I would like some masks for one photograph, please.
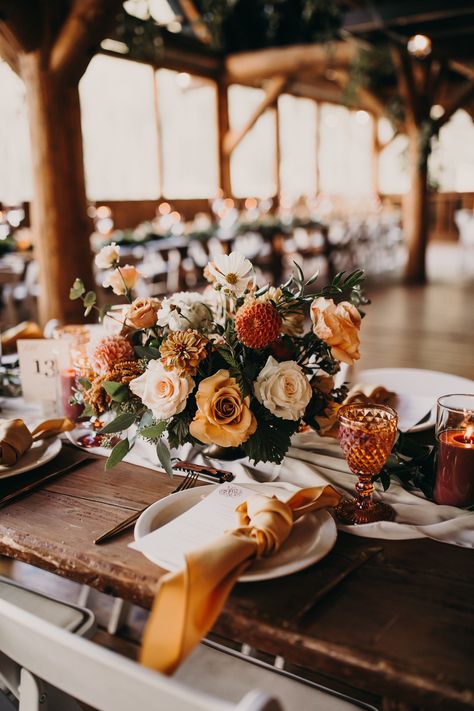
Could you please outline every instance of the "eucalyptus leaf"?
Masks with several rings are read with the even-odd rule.
[[[88,307],[92,307],[96,302],[96,295],[94,291],[88,291],[85,295],[83,301],[84,302],[84,306]]]
[[[112,421],[106,425],[101,429],[100,434],[110,434],[120,432],[129,428],[135,421],[136,416],[131,413],[121,413]]]
[[[103,381],[102,386],[103,388],[111,398],[115,402],[121,403],[128,399],[129,395],[128,389],[126,385],[112,381]]]
[[[84,390],[89,390],[92,386],[90,380],[84,377],[79,377],[78,380],[78,382]]]
[[[139,436],[149,439],[153,439],[160,438],[165,430],[167,425],[167,421],[165,420],[139,430]]]
[[[112,305],[110,304],[105,304],[100,308],[99,313],[99,321],[102,322],[107,314],[112,309]]]
[[[85,287],[81,279],[76,278],[71,288],[69,293],[69,297],[71,300],[75,300],[81,297],[85,292]]]
[[[169,449],[165,442],[161,438],[156,445],[156,451],[160,462],[167,474],[171,477],[173,476],[172,463]]]
[[[130,444],[127,438],[117,443],[114,447],[106,462],[105,467],[106,470],[110,470],[117,464],[126,456],[130,449]]]

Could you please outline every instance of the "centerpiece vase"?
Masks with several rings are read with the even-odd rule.
[[[218,460],[227,461],[233,461],[244,458],[246,456],[244,450],[240,447],[225,447],[215,444],[209,444],[202,449],[202,454],[207,457]]]

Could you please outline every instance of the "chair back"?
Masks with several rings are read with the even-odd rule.
[[[20,702],[20,709],[35,710],[34,692],[31,703],[22,697],[24,691],[29,694],[29,685],[33,676],[72,697],[101,711],[128,711],[132,708],[148,711],[156,709],[172,709],[176,711],[283,711],[279,703],[261,691],[251,691],[236,705],[185,686],[172,679],[153,671],[98,645],[55,626],[5,600],[0,600],[0,653],[23,667]],[[48,709],[54,709],[54,705],[49,704]]]

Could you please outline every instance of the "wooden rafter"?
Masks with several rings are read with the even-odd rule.
[[[0,55],[8,64],[14,72],[19,73],[19,59],[22,49],[17,39],[6,24],[4,22],[0,22]]]
[[[121,0],[75,0],[67,17],[51,50],[49,66],[52,73],[59,78],[70,77],[78,80],[85,70],[105,32],[109,22],[113,20],[114,12],[120,10]]]
[[[445,124],[448,122],[455,112],[474,97],[474,78],[465,82],[464,83],[453,96],[450,104],[446,107],[443,115],[435,121],[434,128],[436,132]]]
[[[265,89],[265,95],[260,104],[256,107],[243,126],[237,131],[229,131],[224,139],[224,151],[226,155],[230,155],[255,124],[262,114],[275,103],[279,95],[281,94],[288,82],[288,78],[284,76],[276,76],[267,82]]]
[[[404,103],[407,121],[414,125],[418,124],[420,116],[419,107],[418,94],[413,72],[412,61],[403,48],[397,44],[393,43],[391,45],[392,60],[397,71],[398,88]]]
[[[197,9],[193,0],[180,0],[180,6],[183,12],[191,26],[196,36],[204,43],[208,45],[211,43],[211,36],[207,27],[202,20],[201,16]]]
[[[372,92],[366,88],[362,87],[357,87],[357,93],[364,106],[377,116],[382,117],[386,114],[383,102]],[[331,70],[330,75],[331,79],[333,80],[344,90],[350,85],[350,75],[348,71],[344,70]]]
[[[270,79],[276,76],[297,76],[299,72],[307,70],[318,71],[322,76],[330,68],[348,68],[356,52],[356,46],[350,43],[341,41],[332,43],[329,47],[315,44],[311,45],[292,45],[294,46],[259,50],[228,55],[225,60],[225,65],[228,82],[245,83]]]

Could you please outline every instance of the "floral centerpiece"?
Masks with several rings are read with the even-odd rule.
[[[113,244],[103,248],[96,257],[96,266],[108,270],[103,284],[127,299],[114,334],[101,339],[89,352],[89,371],[80,378],[76,398],[86,406],[85,415],[109,419],[101,433],[122,437],[113,448],[107,462],[108,469],[126,456],[139,437],[153,443],[162,466],[171,474],[170,449],[188,443],[241,448],[251,460],[281,462],[290,444],[291,436],[305,425],[325,433],[334,425],[339,406],[348,391],[344,386],[334,389],[334,378],[342,362],[352,364],[359,356],[360,306],[367,302],[361,289],[363,272],[341,273],[315,294],[306,293],[315,285],[317,273],[307,280],[297,264],[291,277],[282,286],[258,285],[252,263],[236,252],[218,257],[204,269],[209,285],[203,294],[182,292],[165,299],[133,298],[133,290],[140,276],[135,267],[120,264],[119,246]],[[86,291],[81,279],[76,279],[69,298],[83,300],[86,314],[96,307],[96,293]],[[100,309],[100,319],[110,319],[109,307]]]

